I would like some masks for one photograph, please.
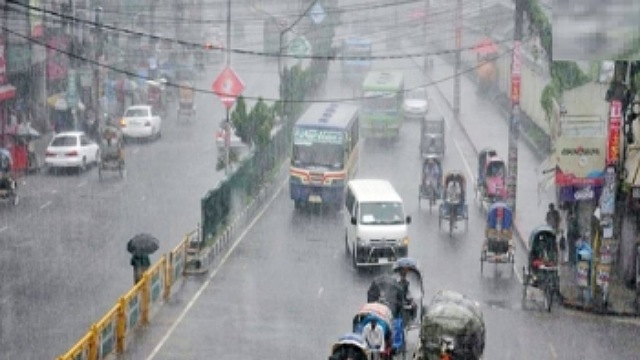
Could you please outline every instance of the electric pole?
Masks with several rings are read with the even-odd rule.
[[[456,13],[456,19],[455,23],[456,25],[455,36],[456,46],[455,59],[454,82],[453,107],[453,113],[456,120],[459,120],[460,112],[460,102],[461,82],[461,49],[462,27],[462,13],[463,9],[462,0],[457,0]]]
[[[229,174],[230,158],[230,140],[231,136],[230,115],[230,109],[226,107],[225,132],[225,174]],[[230,66],[231,56],[230,47],[231,49],[231,0],[227,0],[227,10],[226,49],[226,66],[229,67]]]
[[[94,93],[93,91],[94,99],[93,97],[94,107],[95,121],[98,121],[101,115],[100,104],[100,89],[101,85],[100,76],[100,68],[99,64],[103,46],[102,41],[102,30],[100,26],[101,21],[101,17],[102,7],[96,7],[94,10],[95,33],[94,31],[95,40],[94,47],[95,45],[94,56]]]
[[[515,13],[514,40],[512,57],[511,76],[511,95],[512,111],[509,130],[508,155],[507,201],[511,208],[513,213],[517,216],[516,207],[518,164],[518,149],[519,127],[520,108],[519,104],[520,98],[521,76],[521,44],[523,29],[523,22],[524,12],[522,0],[515,0]]]

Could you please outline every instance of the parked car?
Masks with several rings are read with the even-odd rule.
[[[428,110],[428,99],[426,90],[423,88],[417,88],[408,92],[408,93],[405,97],[403,105],[404,116],[407,118],[412,118],[421,119],[427,114]]]
[[[231,124],[231,132],[229,140],[229,144],[230,148],[235,149],[246,147],[247,145],[237,136],[235,128]],[[224,150],[225,146],[225,140],[226,128],[224,122],[220,124],[220,128],[216,132],[216,145],[219,151]]]
[[[45,158],[45,165],[51,168],[67,168],[74,167],[84,171],[88,165],[97,163],[100,156],[100,150],[98,144],[93,141],[83,132],[63,132],[55,135],[46,149]]]
[[[120,125],[124,138],[161,138],[161,127],[162,121],[160,116],[154,108],[150,105],[137,105],[127,108],[123,117],[120,121]]]

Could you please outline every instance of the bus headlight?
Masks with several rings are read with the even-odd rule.
[[[403,246],[408,246],[410,241],[408,236],[407,236],[402,239],[401,244]]]

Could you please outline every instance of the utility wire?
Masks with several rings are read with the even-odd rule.
[[[456,52],[458,49],[449,49],[437,52],[424,52],[405,54],[401,54],[378,56],[373,55],[364,57],[360,56],[352,56],[330,55],[323,56],[317,55],[310,55],[300,56],[288,54],[272,53],[242,49],[229,49],[229,51],[236,54],[260,56],[277,58],[277,57],[298,59],[337,60],[383,60],[402,59],[420,57],[431,55],[442,55]],[[144,36],[148,37],[152,39],[169,41],[184,46],[202,48],[202,45],[176,39],[168,38],[124,29],[108,25],[100,24],[96,22],[92,21],[77,19],[71,16],[66,15],[28,5],[18,4],[18,5],[37,11],[48,13],[66,19],[92,25],[97,28],[110,29],[108,30],[123,32],[131,35]],[[514,41],[511,39],[507,39],[494,42],[496,43],[504,43]],[[460,48],[461,51],[469,50],[473,50],[475,46]],[[13,4],[17,4],[14,0],[7,0]],[[224,50],[223,48],[215,47],[216,50]]]
[[[65,54],[70,57],[82,60],[94,65],[136,78],[146,80],[153,80],[150,78],[108,65],[102,64],[96,61],[82,57],[72,53],[41,42],[12,30],[2,25],[1,29],[12,35],[22,38],[35,44]],[[252,97],[242,96],[246,99],[251,100],[261,100],[271,102],[281,101],[287,103],[326,103],[339,102],[356,101],[381,97],[385,95],[378,96],[357,97],[345,98],[341,98],[310,100],[289,100],[272,98],[258,97]],[[404,89],[403,92],[407,92],[417,88],[423,88],[437,85],[438,84],[453,79],[457,76],[473,71],[478,68],[481,64],[467,68],[456,74],[446,77],[408,89]],[[191,89],[196,93],[218,95],[216,92],[209,90],[192,87]],[[498,54],[495,59],[511,54],[513,50],[508,50]],[[179,88],[182,85],[174,83],[168,82],[164,84],[166,86]]]

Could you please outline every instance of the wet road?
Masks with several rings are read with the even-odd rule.
[[[127,177],[122,181],[116,172],[107,172],[104,180],[99,182],[97,168],[80,174],[39,174],[22,178],[20,190],[21,201],[18,207],[0,206],[0,359],[44,359],[56,357],[72,346],[132,285],[132,272],[125,246],[126,241],[138,232],[149,232],[161,239],[161,247],[157,254],[165,253],[176,245],[185,233],[194,229],[200,220],[200,198],[224,176],[214,168],[218,154],[214,140],[214,133],[224,116],[224,108],[214,94],[197,94],[197,119],[190,124],[176,123],[175,107],[163,121],[163,137],[158,141],[126,145]],[[276,62],[253,57],[248,58],[237,55],[234,59],[234,68],[245,82],[247,96],[277,97]],[[218,64],[210,66],[198,79],[197,87],[206,90],[222,68]],[[245,48],[260,40],[261,28],[249,24],[246,29]],[[152,255],[152,261],[156,261],[160,255]]]
[[[640,11],[640,5],[637,1],[627,0],[610,0],[605,2],[590,0],[577,2],[573,1],[556,1],[553,5],[553,56],[555,60],[624,60],[629,58],[620,56],[630,50],[632,42],[637,40],[640,35],[636,25],[636,20]],[[637,48],[636,52],[631,59],[637,59],[639,55]]]
[[[257,354],[270,359],[298,357],[327,358],[331,344],[342,334],[350,331],[352,315],[366,301],[366,291],[375,273],[354,271],[345,253],[343,215],[295,212],[284,182],[270,204],[232,248],[230,255],[204,279],[188,282],[184,289],[152,322],[143,339],[126,354],[126,359],[196,359],[214,356],[218,359],[238,359],[255,358]],[[452,238],[438,228],[437,214],[419,208],[417,195],[420,164],[418,149],[419,123],[406,121],[401,133],[402,141],[392,148],[366,144],[361,158],[359,178],[378,177],[390,180],[399,191],[413,220],[409,230],[411,239],[409,255],[418,260],[425,276],[426,302],[440,288],[460,291],[482,303],[488,330],[485,358],[492,359],[596,359],[602,358],[634,359],[639,349],[633,345],[638,324],[576,313],[555,307],[551,314],[537,310],[523,311],[521,307],[521,285],[518,271],[512,276],[509,266],[485,269],[485,275],[480,275],[479,259],[485,218],[479,211],[477,203],[470,201],[469,230],[459,229]],[[463,170],[471,180],[475,169],[475,156],[471,146],[451,119],[451,113],[442,97],[431,90],[432,111],[440,111],[448,118],[448,132],[445,168]],[[501,151],[505,137],[491,136],[491,128],[505,128],[501,115],[489,104],[475,97],[475,89],[463,81],[463,98],[472,100],[463,102],[464,112],[469,131],[482,134]],[[411,59],[376,63],[374,67],[382,69],[402,69],[405,73],[407,89],[424,83],[424,78]],[[334,63],[325,93],[348,98],[352,92],[338,87],[338,68]],[[445,78],[451,69],[437,59],[433,78]],[[531,189],[520,198],[520,202],[538,202],[535,191]],[[523,221],[539,223],[541,214],[522,214]],[[520,270],[525,261],[521,243],[515,268]],[[532,161],[520,165],[521,169],[533,168],[537,165]],[[381,44],[376,53],[389,52]],[[414,344],[417,333],[411,333],[410,342]],[[466,192],[472,193],[471,181]]]

